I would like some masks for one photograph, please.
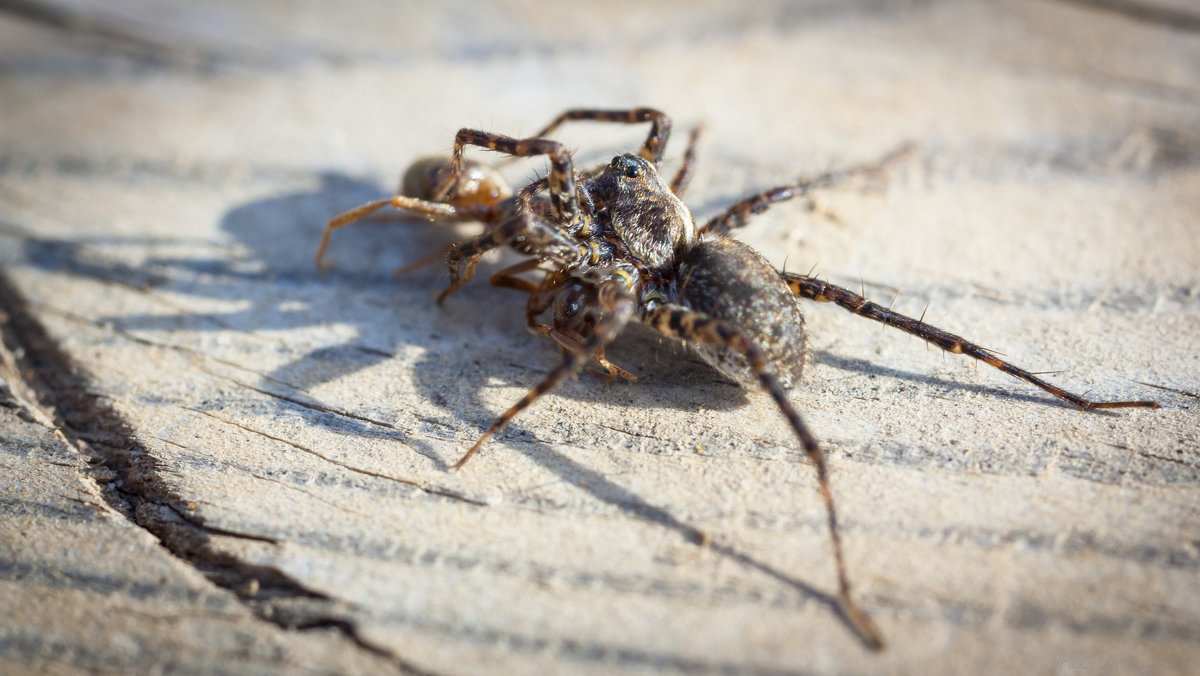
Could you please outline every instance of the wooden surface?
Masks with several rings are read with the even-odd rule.
[[[561,3],[403,5],[258,3],[5,4],[0,21],[0,296],[4,333],[0,414],[0,671],[534,673],[1186,673],[1200,662],[1200,40],[1191,3],[615,3],[602,15]],[[889,641],[884,653],[869,653],[829,604],[834,572],[813,472],[768,396],[729,384],[679,348],[637,330],[621,338],[609,358],[640,376],[637,384],[582,378],[543,399],[457,474],[446,467],[559,359],[554,347],[524,331],[521,295],[477,281],[436,308],[431,295],[446,283],[440,265],[397,279],[390,271],[474,230],[381,220],[336,233],[330,273],[311,265],[323,223],[336,212],[388,194],[412,158],[447,151],[459,126],[527,135],[567,107],[661,107],[677,121],[667,167],[676,167],[686,129],[704,124],[697,176],[686,200],[700,219],[747,193],[916,142],[917,152],[882,181],[862,181],[768,211],[739,235],[782,267],[817,272],[896,308],[972,338],[1065,387],[1098,398],[1157,398],[1163,409],[1084,414],[1002,374],[825,305],[810,308],[810,368],[791,398],[827,449],[855,592]],[[634,146],[644,131],[578,124],[561,135],[589,163]],[[531,161],[510,168],[516,183],[545,168]]]

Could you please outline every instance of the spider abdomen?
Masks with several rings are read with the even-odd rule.
[[[725,236],[709,235],[700,239],[680,264],[678,274],[680,304],[733,325],[762,351],[768,366],[783,386],[789,388],[799,381],[804,366],[805,327],[798,300],[769,262],[748,245]],[[729,347],[692,344],[698,355],[724,375],[742,383],[756,383],[757,379],[745,357]]]
[[[408,167],[401,180],[400,194],[425,200],[436,200],[440,191],[454,182],[451,192],[444,197],[445,202],[458,206],[484,205],[489,206],[497,205],[512,195],[512,190],[496,170],[478,162],[466,161],[462,163],[462,177],[454,181],[452,158],[441,156],[427,156],[416,161]]]

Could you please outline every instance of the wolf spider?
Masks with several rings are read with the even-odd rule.
[[[442,222],[482,221],[484,233],[453,243],[444,252],[451,281],[438,297],[439,303],[471,279],[482,254],[506,246],[527,259],[492,275],[491,284],[527,292],[526,318],[529,329],[556,341],[564,360],[514,405],[498,417],[453,467],[461,468],[487,440],[534,401],[586,367],[607,378],[636,378],[605,359],[605,348],[630,321],[641,321],[664,335],[687,342],[701,358],[723,374],[741,383],[757,383],[769,394],[787,420],[815,469],[825,509],[838,578],[837,606],[868,647],[880,650],[884,641],[871,620],[851,597],[824,452],[784,392],[801,378],[805,354],[805,329],[799,299],[834,303],[849,311],[914,335],[950,353],[970,356],[1027,382],[1084,410],[1159,406],[1154,401],[1093,401],[1055,386],[963,338],[871,302],[859,294],[808,275],[777,271],[764,257],[727,234],[772,205],[858,175],[877,173],[908,150],[904,147],[873,163],[858,165],[747,196],[698,227],[681,198],[691,175],[697,131],[693,131],[682,167],[669,183],[657,171],[672,127],[668,117],[655,109],[637,108],[626,110],[568,110],[532,137],[522,139],[464,128],[456,134],[452,157],[418,160],[406,173],[401,194],[347,211],[328,222],[315,260],[320,267],[332,232],[386,206]],[[617,155],[609,163],[578,172],[565,145],[546,137],[565,122],[575,120],[652,124],[648,136],[637,152]],[[514,194],[494,169],[462,158],[468,145],[497,151],[514,158],[547,156],[550,172]],[[548,311],[553,311],[549,324],[538,320]],[[433,259],[429,256],[400,273]]]

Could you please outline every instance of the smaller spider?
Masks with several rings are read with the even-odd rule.
[[[746,197],[698,227],[681,198],[692,172],[696,131],[692,135],[682,168],[669,183],[657,171],[672,127],[668,117],[655,109],[636,108],[628,110],[568,110],[533,137],[522,139],[467,128],[457,132],[452,157],[420,160],[407,171],[401,195],[364,205],[335,217],[326,227],[316,261],[321,267],[331,232],[388,205],[438,222],[482,221],[485,232],[450,245],[445,252],[451,282],[438,297],[439,303],[471,279],[482,253],[505,246],[527,258],[492,275],[492,284],[528,293],[525,318],[531,331],[552,338],[563,352],[563,362],[495,421],[453,467],[459,468],[516,415],[571,376],[588,367],[608,378],[635,378],[605,359],[605,348],[630,321],[641,321],[664,335],[686,342],[700,357],[729,378],[765,389],[788,421],[816,472],[826,512],[838,578],[837,606],[868,647],[880,649],[884,641],[867,614],[852,599],[823,450],[784,392],[800,380],[805,359],[805,329],[799,299],[827,302],[921,338],[950,353],[971,356],[1084,409],[1158,407],[1154,401],[1092,401],[1051,384],[963,338],[875,304],[859,294],[806,275],[778,271],[755,251],[727,234],[774,204],[859,175],[877,173],[908,151],[905,147],[876,162],[835,171]],[[591,170],[577,171],[567,147],[546,137],[570,119],[651,124],[649,135],[636,153],[622,154]],[[514,194],[492,168],[462,159],[467,146],[482,147],[514,157],[548,156],[549,172]],[[538,320],[549,311],[549,324]]]

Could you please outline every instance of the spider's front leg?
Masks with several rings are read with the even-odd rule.
[[[525,312],[527,328],[533,333],[551,338],[566,353],[581,351],[586,337],[584,333],[562,326],[562,317],[556,316],[551,326],[537,320],[538,316],[555,306],[574,305],[576,301],[570,288],[565,288],[562,274],[546,271],[541,282],[534,282],[519,275],[539,268],[540,260],[530,259],[493,273],[489,281],[494,286],[518,290],[529,294]],[[589,372],[610,382],[619,377],[631,381],[637,381],[637,376],[608,361],[602,348],[594,357],[592,363],[588,365]]]
[[[910,154],[913,148],[912,144],[904,144],[874,162],[864,163],[826,172],[815,177],[802,179],[794,183],[769,189],[742,199],[719,214],[710,218],[700,229],[700,233],[725,234],[732,230],[745,226],[751,215],[761,213],[776,203],[806,195],[817,189],[832,187],[858,176],[880,174],[891,165]]]
[[[670,118],[660,111],[651,108],[639,107],[638,108],[609,110],[603,109],[570,109],[561,114],[534,136],[538,138],[544,138],[555,131],[565,122],[583,120],[627,124],[651,122],[651,129],[638,154],[658,166],[665,151],[672,125]]]
[[[883,648],[882,636],[869,617],[851,598],[851,589],[846,570],[834,503],[830,487],[826,457],[819,444],[788,399],[780,382],[768,367],[766,354],[735,325],[679,305],[665,304],[647,311],[641,319],[662,334],[682,340],[733,349],[744,356],[759,383],[770,395],[786,418],[800,442],[806,455],[816,468],[819,487],[825,507],[837,572],[839,589],[838,600],[845,617],[858,632],[866,644],[877,650]]]
[[[676,196],[682,198],[693,177],[696,154],[696,145],[702,130],[698,125],[689,131],[689,136],[682,163],[676,174],[670,182],[670,189]]]
[[[522,211],[501,222],[495,227],[479,235],[451,244],[447,249],[446,260],[451,282],[436,298],[439,305],[449,296],[471,280],[480,257],[486,252],[506,245],[522,254],[534,257],[534,261],[552,260],[563,264],[580,256],[578,243],[567,233],[527,212]],[[460,266],[465,259],[467,263],[464,270],[460,270]]]
[[[598,302],[603,310],[601,320],[597,323],[593,335],[576,351],[568,351],[564,356],[564,361],[547,375],[542,381],[494,421],[485,432],[459,461],[452,468],[459,469],[479,450],[487,439],[500,430],[511,420],[540,397],[554,389],[569,377],[579,372],[615,338],[633,315],[636,305],[634,297],[628,290],[623,280],[611,279],[599,286]]]
[[[1084,410],[1133,407],[1158,408],[1159,404],[1153,401],[1093,401],[1055,386],[1039,378],[1032,373],[998,358],[990,351],[961,337],[907,316],[891,311],[847,289],[823,281],[810,276],[791,273],[779,273],[797,296],[820,302],[832,302],[855,314],[901,330],[924,340],[952,354],[963,354],[981,361],[1037,387]]]
[[[452,158],[452,178],[435,193],[435,198],[442,199],[453,189],[458,190],[457,180],[461,182],[464,150],[466,146],[477,146],[519,157],[549,156],[550,170],[546,178],[551,198],[550,202],[554,219],[563,226],[574,224],[581,216],[580,203],[572,158],[564,145],[555,141],[538,138],[519,139],[499,134],[469,129],[461,129],[456,135]]]
[[[670,118],[660,111],[649,108],[635,108],[612,110],[588,109],[575,109],[567,110],[533,136],[544,139],[568,121],[591,121],[628,124],[634,124],[648,121],[652,123],[649,134],[637,154],[658,166],[665,152],[672,125]],[[700,132],[698,127],[690,131],[689,138],[682,165],[670,183],[672,192],[681,197],[692,177],[695,159],[695,148]]]

